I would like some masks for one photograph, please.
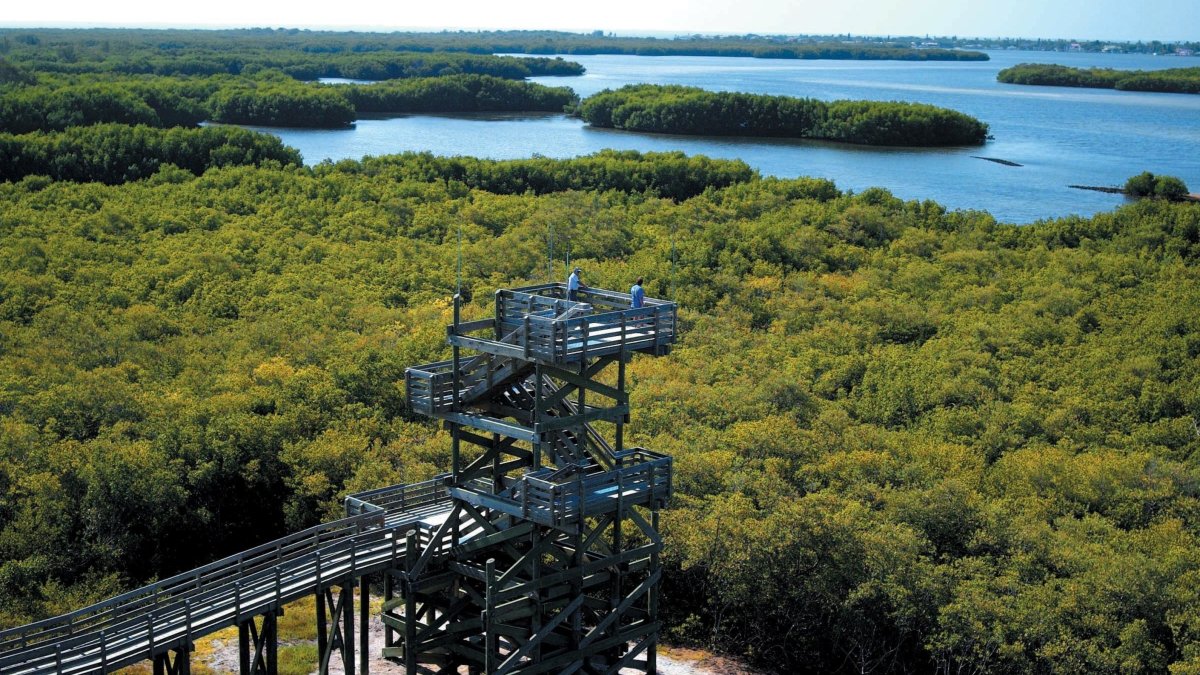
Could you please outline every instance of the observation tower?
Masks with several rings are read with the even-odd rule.
[[[456,297],[454,324],[446,328],[453,358],[406,370],[407,400],[411,410],[443,421],[452,438],[452,469],[441,481],[450,507],[419,521],[406,534],[407,561],[387,572],[383,620],[388,630],[383,654],[403,661],[409,674],[467,666],[472,673],[615,673],[625,667],[655,673],[661,545],[657,518],[672,492],[671,457],[624,444],[624,428],[630,418],[625,367],[634,354],[666,355],[675,339],[678,309],[674,303],[647,298],[642,308],[632,309],[628,294],[590,288],[569,302],[564,284],[546,284],[496,291],[493,318],[463,323]],[[350,510],[394,504],[395,493],[384,490],[349,499]],[[595,428],[599,422],[614,432],[611,442]]]

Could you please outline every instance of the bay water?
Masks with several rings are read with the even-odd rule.
[[[571,86],[581,97],[632,83],[682,84],[714,90],[810,97],[824,100],[851,99],[921,102],[958,110],[988,122],[993,139],[983,146],[929,149],[869,147],[803,140],[646,134],[593,128],[563,114],[493,114],[407,115],[360,119],[353,128],[337,130],[255,128],[273,133],[300,150],[306,163],[412,151],[502,159],[542,156],[564,158],[593,153],[604,148],[683,152],[743,160],[764,174],[784,177],[811,176],[831,179],[844,191],[880,186],[905,199],[931,199],[953,209],[987,210],[999,221],[1021,223],[1076,214],[1085,216],[1119,206],[1123,196],[1073,189],[1068,185],[1119,186],[1130,176],[1146,170],[1181,177],[1193,191],[1200,191],[1200,95],[1151,93],[1002,84],[995,80],[1000,69],[1023,62],[1058,63],[1071,66],[1146,70],[1197,65],[1195,58],[1143,55],[994,51],[989,62],[812,61],[713,57],[565,56],[587,67],[583,76],[533,78],[549,86]],[[1011,166],[979,158],[1002,159],[1022,166]]]

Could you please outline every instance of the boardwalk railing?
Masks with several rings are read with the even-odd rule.
[[[444,474],[427,481],[354,494],[345,500],[349,518],[319,525],[70,613],[0,632],[0,673],[80,673],[107,672],[191,643],[196,638],[278,608],[329,585],[384,569],[404,557],[407,544],[401,532],[413,529],[423,551],[435,537],[433,527],[418,519],[452,507]],[[438,543],[433,553],[438,556],[449,551],[449,544]]]
[[[447,502],[450,498],[445,479],[451,474],[442,474],[429,480],[411,484],[391,486],[358,493],[346,497],[345,506],[347,514],[352,516],[362,514],[383,514],[402,513],[429,506]]]
[[[389,530],[382,529],[383,512],[369,512],[310,528],[190,571],[64,615],[0,632],[0,672],[88,672],[105,671],[147,659],[218,629],[279,607],[340,579],[379,570],[391,562],[395,546]]]

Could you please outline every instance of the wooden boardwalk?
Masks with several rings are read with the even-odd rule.
[[[407,541],[399,532],[416,527],[427,534],[432,527],[424,521],[451,510],[451,501],[442,480],[406,486],[410,498],[402,509],[385,502],[362,509],[363,499],[353,498],[360,513],[337,521],[323,524],[59,617],[0,632],[0,671],[6,675],[33,673],[87,673],[108,672],[187,647],[199,638],[227,627],[246,624],[257,616],[278,612],[284,605],[327,588],[389,568],[405,556]]]

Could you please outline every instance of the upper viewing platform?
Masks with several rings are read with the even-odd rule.
[[[561,366],[597,358],[637,352],[665,356],[676,339],[677,303],[646,297],[641,308],[633,308],[631,294],[589,287],[578,290],[576,300],[568,300],[566,284],[550,283],[495,291],[495,317],[448,325],[448,344],[480,353],[460,362],[457,374],[452,360],[411,367],[406,371],[406,387],[410,407],[417,412],[434,415],[455,409],[455,390],[459,404],[467,404],[490,393],[496,385],[523,375],[532,365]]]
[[[566,299],[566,283],[542,283],[542,285],[505,289],[496,292],[496,318],[459,324],[457,330],[451,329],[450,344],[478,351],[554,364],[571,363],[583,359],[621,352],[667,353],[676,336],[676,303],[647,297],[641,307],[633,308],[631,294],[597,288],[581,288],[575,301]],[[492,339],[481,339],[470,334],[492,329]]]
[[[482,352],[551,364],[561,364],[623,352],[641,351],[659,355],[667,353],[676,339],[677,305],[673,302],[646,297],[641,308],[633,308],[630,294],[595,288],[585,288],[578,291],[576,301],[568,300],[566,285],[559,282],[510,289],[501,289],[495,293],[495,318],[461,323],[449,328],[449,344]],[[473,335],[482,331],[491,331],[488,337]]]

